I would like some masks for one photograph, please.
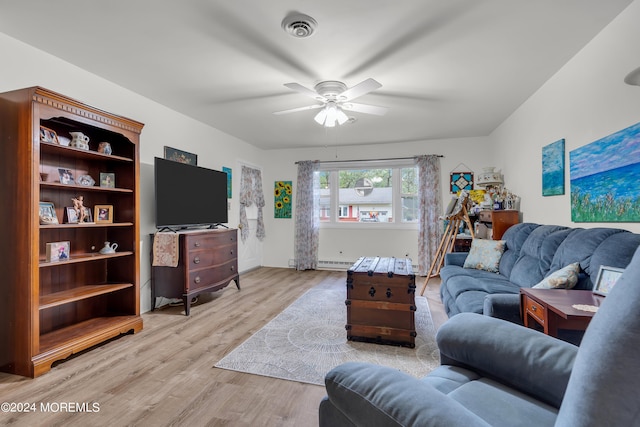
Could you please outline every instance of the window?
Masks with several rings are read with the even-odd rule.
[[[417,175],[418,171],[411,160],[393,163],[377,161],[373,162],[356,162],[334,166],[330,165],[319,171],[320,183],[320,205],[319,210],[321,222],[327,224],[351,224],[359,226],[366,224],[385,224],[393,226],[416,223],[418,218]]]

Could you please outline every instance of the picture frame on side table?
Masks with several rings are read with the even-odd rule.
[[[59,223],[55,209],[54,204],[50,202],[39,202],[39,221],[41,225],[46,225],[59,224]]]
[[[601,266],[598,272],[596,280],[593,289],[593,293],[600,295],[605,296],[611,291],[615,284],[624,271],[624,269],[607,266]]]
[[[96,223],[113,223],[113,218],[114,212],[113,205],[95,205],[94,210],[94,217]]]

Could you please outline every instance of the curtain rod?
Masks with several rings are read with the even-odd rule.
[[[409,157],[400,157],[390,158],[370,159],[348,160],[336,160],[330,161],[332,160],[326,161],[314,160],[313,163],[337,163],[356,162],[379,161],[405,160],[409,160],[414,159],[419,156],[413,156]],[[443,159],[444,155],[434,155]],[[298,164],[302,161],[296,161],[295,164]]]

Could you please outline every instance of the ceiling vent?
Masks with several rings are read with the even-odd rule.
[[[298,13],[292,13],[285,17],[282,23],[282,28],[290,35],[297,38],[305,38],[311,36],[314,32],[317,26],[317,22],[314,19],[307,15]]]

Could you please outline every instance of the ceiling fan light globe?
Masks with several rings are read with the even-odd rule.
[[[327,113],[326,108],[322,108],[318,113],[314,118],[314,119],[318,124],[323,125],[327,116]]]
[[[345,123],[349,120],[349,118],[344,112],[342,109],[338,108],[337,111],[337,120],[340,125],[344,124]]]

